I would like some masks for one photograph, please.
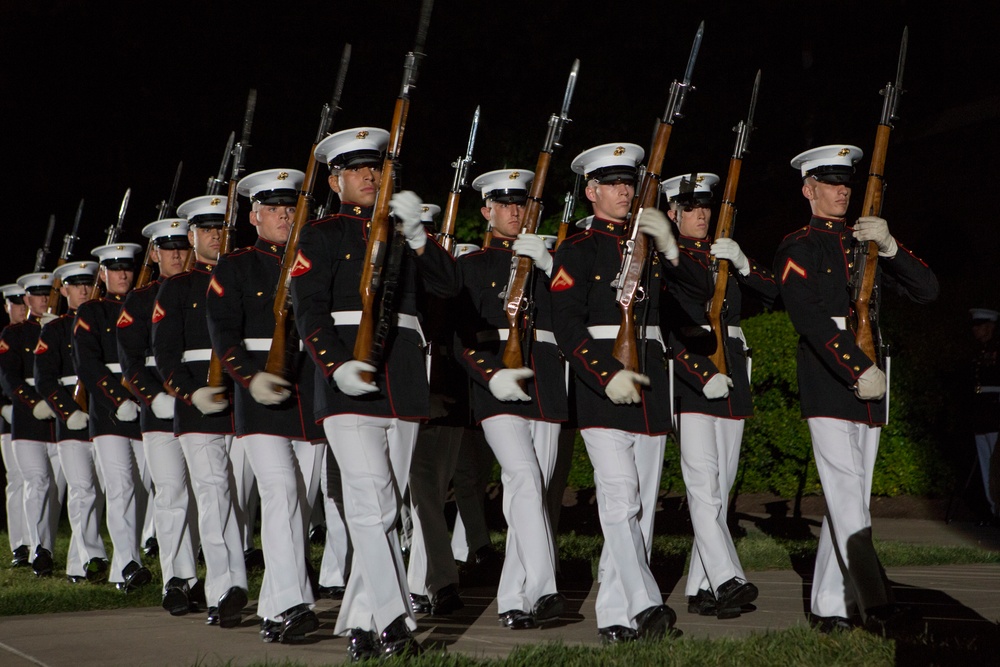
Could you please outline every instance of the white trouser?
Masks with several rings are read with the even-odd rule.
[[[24,439],[12,440],[12,451],[23,480],[23,513],[26,523],[28,545],[32,558],[37,547],[42,547],[52,552],[59,520],[62,492],[65,488],[65,482],[59,462],[56,444]]]
[[[490,534],[485,517],[485,500],[486,486],[492,470],[493,456],[482,432],[468,427],[464,432],[460,453],[452,481],[453,492],[458,511],[453,531],[451,545],[456,561],[467,562],[471,554],[483,547],[491,544]]]
[[[855,610],[864,614],[866,609],[891,602],[892,596],[872,542],[870,504],[873,471],[877,455],[881,428],[855,422],[829,418],[809,418],[808,422],[817,468],[828,510],[822,524],[812,585],[811,610],[814,615],[849,617]]]
[[[137,492],[143,488],[135,451],[141,451],[141,441],[134,441],[124,436],[112,435],[100,435],[93,438],[98,463],[102,473],[106,499],[106,518],[108,531],[114,546],[109,576],[110,583],[124,582],[122,571],[127,564],[133,561],[142,564],[138,543],[140,535],[137,520]]]
[[[164,587],[174,576],[187,581],[190,587],[197,583],[195,546],[197,542],[195,511],[185,458],[178,438],[170,432],[152,431],[141,434],[146,463],[156,490],[151,503],[154,509],[155,532],[159,547],[159,559]]]
[[[257,616],[277,621],[286,610],[300,604],[307,604],[311,607],[315,601],[306,568],[306,541],[305,526],[309,515],[307,482],[312,476],[312,469],[305,471],[301,468],[297,452],[305,448],[312,456],[310,463],[315,461],[314,445],[308,442],[290,440],[284,437],[257,434],[234,438],[242,444],[247,458],[254,471],[260,496],[261,516],[261,539],[266,565],[257,608]]]
[[[242,534],[232,492],[234,484],[228,451],[231,435],[219,434],[185,433],[178,437],[187,464],[197,509],[199,538],[206,567],[205,594],[209,606],[217,606],[219,598],[232,587],[248,588],[244,560]]]
[[[319,576],[319,585],[325,587],[345,587],[349,572],[349,560],[351,552],[350,540],[342,509],[343,505],[342,481],[339,467],[328,443],[323,442],[320,459],[322,503],[326,529],[326,538]]]
[[[10,432],[0,435],[0,451],[6,472],[5,503],[10,548],[12,552],[20,546],[29,546],[29,541],[24,510],[24,482],[13,452]]]
[[[136,514],[142,523],[140,535],[140,545],[145,545],[146,541],[156,537],[155,522],[155,511],[154,500],[155,490],[149,468],[146,462],[143,440],[131,440],[141,483],[136,485]]]
[[[324,418],[323,426],[341,471],[344,499],[344,515],[354,550],[349,577],[334,631],[335,635],[345,635],[353,628],[360,628],[378,633],[400,616],[405,616],[409,630],[416,630],[416,622],[410,607],[408,586],[396,529],[396,523],[418,429],[417,422],[350,414]]]
[[[605,540],[601,558],[601,579],[596,604],[598,628],[618,625],[636,628],[634,617],[649,607],[663,604],[663,599],[649,567],[652,539],[652,532],[666,440],[665,436],[650,436],[613,429],[587,428],[580,430],[593,466],[600,521]]]
[[[745,578],[727,523],[729,496],[738,468],[740,448],[745,421],[684,412],[680,419],[680,461],[694,534],[694,538],[685,592],[689,596],[695,596],[701,590],[716,590],[719,585],[735,577]]]
[[[411,463],[409,493],[413,531],[407,570],[407,577],[410,591],[415,594],[431,596],[448,584],[458,584],[459,576],[451,546],[444,509],[445,501],[461,448],[464,428],[460,426],[422,425],[418,433]]]
[[[975,439],[977,454],[984,487],[985,495],[990,507],[991,513],[997,516],[998,510],[997,499],[992,496],[990,485],[990,478],[991,462],[995,449],[998,436],[997,432],[982,434],[976,434]]]
[[[92,558],[107,559],[106,549],[100,533],[103,497],[100,485],[95,457],[95,448],[93,442],[81,440],[64,440],[57,444],[58,453],[67,484],[67,513],[72,533],[71,547],[67,554],[66,573],[71,576],[85,576],[84,566]]]
[[[238,515],[241,532],[241,539],[244,550],[254,548],[254,534],[258,508],[260,500],[252,467],[247,458],[242,440],[231,436],[227,438],[228,452],[235,484],[233,501]]]
[[[555,554],[554,539],[547,511],[545,489],[554,468],[558,446],[559,424],[534,420],[508,415],[498,415],[481,421],[485,437],[500,465],[503,488],[503,511],[507,525],[505,557],[497,594],[498,611],[502,613],[513,610],[530,611],[541,596],[557,592],[555,577]]]

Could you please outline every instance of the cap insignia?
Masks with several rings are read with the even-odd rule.
[[[850,149],[846,148],[842,148],[838,153],[838,156],[842,157],[850,154]]]
[[[179,222],[175,221],[173,222],[172,222],[170,226],[171,228],[175,228],[179,226]]]
[[[368,137],[369,133],[367,130],[362,130],[357,133],[356,138],[358,140],[362,140]]]
[[[116,245],[116,250],[122,251],[123,249],[124,251],[124,246],[122,245],[118,245],[117,247]]]
[[[216,197],[210,200],[210,206],[217,206],[220,204],[221,200],[220,198]]]
[[[289,174],[287,172],[281,171],[277,176],[277,180],[284,180],[288,178]]]
[[[613,154],[615,157],[619,157],[625,153],[625,149],[623,146],[619,146],[614,149]]]
[[[508,175],[509,180],[516,180],[520,178],[520,173],[517,171],[512,171],[509,176]]]

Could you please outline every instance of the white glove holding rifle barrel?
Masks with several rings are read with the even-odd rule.
[[[334,371],[332,378],[338,389],[346,395],[354,397],[377,391],[379,387],[373,382],[365,382],[361,376],[362,372],[373,373],[377,371],[376,367],[368,363],[353,359],[343,363]]]
[[[553,260],[542,238],[534,234],[522,233],[517,236],[511,247],[516,255],[529,257],[533,260],[535,265],[550,277],[553,264]]]
[[[390,213],[402,224],[402,231],[409,246],[413,249],[418,251],[423,248],[427,241],[427,233],[421,220],[422,204],[420,197],[415,192],[406,190],[394,193],[390,200]]]
[[[204,415],[209,415],[218,413],[223,411],[229,407],[229,401],[227,397],[221,396],[221,401],[219,395],[227,392],[226,387],[219,387],[205,386],[194,391],[191,396],[191,403],[195,407]]]
[[[873,401],[881,400],[885,395],[887,387],[887,383],[885,373],[876,366],[873,365],[858,378],[855,387],[855,394],[860,400]]]
[[[640,210],[636,223],[639,229],[653,240],[657,250],[676,267],[679,260],[679,248],[670,228],[670,224],[665,214],[656,208],[647,207]]]
[[[750,273],[749,261],[740,248],[737,242],[730,238],[720,238],[713,243],[710,248],[710,252],[718,259],[728,260],[731,264],[741,275],[746,276]]]
[[[624,369],[615,373],[605,388],[605,392],[610,401],[616,405],[631,404],[641,403],[641,396],[635,384],[650,386],[650,380],[648,376]]]
[[[877,245],[880,257],[891,258],[895,256],[898,250],[897,243],[888,230],[887,221],[877,216],[864,216],[859,218],[854,227],[853,236],[860,242],[874,241]]]
[[[496,399],[502,401],[526,401],[531,400],[529,395],[521,389],[519,382],[534,376],[534,371],[526,367],[519,368],[505,368],[497,371],[489,381],[488,388]]]

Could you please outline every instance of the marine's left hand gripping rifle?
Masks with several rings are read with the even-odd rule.
[[[753,121],[761,74],[759,69],[754,83],[749,110],[746,121],[740,120],[733,130],[737,135],[736,143],[731,157],[714,239],[732,238],[736,216],[735,198],[740,175],[743,156],[748,150],[749,138],[754,128]],[[729,260],[713,258],[712,268],[715,275],[715,284],[713,296],[706,304],[707,318],[715,340],[715,351],[708,356],[717,368],[719,373],[726,374],[729,366],[726,353],[725,336],[725,328],[722,319],[729,276]]]
[[[440,229],[436,237],[438,241],[447,252],[452,253],[455,243],[454,234],[457,218],[461,189],[465,186],[469,169],[474,162],[472,157],[480,116],[480,108],[478,105],[474,113],[465,155],[460,157],[451,165],[455,170],[453,179]]]
[[[73,247],[78,238],[78,231],[83,209],[84,201],[82,198],[79,203],[71,233],[64,236],[63,246],[56,267],[60,266],[66,263],[72,255],[73,251]],[[60,296],[61,279],[54,278],[52,287],[47,304],[46,312],[53,314],[59,314],[61,301]]]
[[[853,306],[850,321],[858,347],[874,362],[880,366],[884,365],[879,336],[877,307],[878,299],[875,282],[878,257],[878,246],[873,240],[855,245],[853,267],[851,275],[852,301]],[[862,216],[880,216],[885,185],[884,170],[889,137],[894,121],[898,119],[897,110],[899,97],[903,92],[902,79],[907,47],[908,29],[904,28],[901,40],[895,83],[891,81],[879,92],[885,97],[876,136],[862,209]]]
[[[296,263],[298,238],[302,229],[309,218],[317,173],[320,166],[315,156],[315,148],[330,132],[335,114],[340,108],[340,101],[351,53],[351,44],[345,44],[331,102],[322,106],[319,128],[309,154],[302,188],[299,192],[293,222],[285,248],[273,305],[275,324],[272,340],[265,366],[265,371],[280,377],[285,375],[289,354],[288,335],[290,324],[291,305],[289,301],[290,282]]]
[[[424,56],[423,49],[429,24],[433,0],[423,0],[414,50],[407,54],[404,61],[404,74],[400,92],[395,105],[387,150],[382,169],[379,188],[374,207],[359,288],[362,305],[362,313],[353,350],[353,358],[377,367],[381,364],[383,350],[379,322],[387,322],[391,319],[386,311],[392,308],[391,299],[385,299],[383,273],[386,267],[390,241],[390,201],[394,191],[394,177],[398,164],[409,108],[411,91],[415,88],[419,64]],[[365,382],[373,381],[373,374],[365,372],[360,375]]]
[[[508,368],[520,368],[530,356],[530,347],[533,334],[533,285],[534,261],[529,257],[513,255],[508,283],[503,294],[505,315],[508,323],[508,334],[502,358],[504,366]],[[570,121],[568,114],[578,75],[579,59],[573,61],[560,112],[551,115],[545,140],[537,161],[533,181],[529,192],[520,233],[535,234],[542,208],[542,196],[552,155],[560,140],[565,127]]]
[[[690,80],[702,39],[704,26],[703,21],[696,32],[683,80],[672,82],[667,105],[662,119],[658,119],[646,167],[628,215],[628,238],[624,248],[621,268],[612,285],[617,290],[616,298],[622,318],[613,349],[613,355],[628,371],[640,371],[634,308],[635,302],[646,298],[641,286],[649,253],[648,240],[644,234],[639,233],[637,221],[642,208],[656,205],[660,185],[662,165],[675,121],[683,117],[682,108],[688,91],[693,90]]]

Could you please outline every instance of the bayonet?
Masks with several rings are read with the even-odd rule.
[[[39,272],[44,270],[44,266],[50,252],[51,242],[54,230],[56,220],[54,214],[50,214],[46,233],[43,245],[38,250],[36,254],[36,261],[34,271]]]
[[[241,138],[234,150],[234,155],[232,175],[231,181],[238,179],[244,168],[245,152],[250,146],[249,142],[255,109],[257,93],[256,89],[251,88],[248,95],[242,130]]]
[[[168,200],[162,200],[158,208],[158,219],[162,219],[167,218],[173,215],[175,199],[180,177],[182,172],[183,163],[181,160],[178,164]]]
[[[81,199],[76,212],[71,233],[64,236],[63,246],[60,256],[61,260],[67,260],[72,256],[74,243],[78,240],[78,232],[84,204],[84,199]]]
[[[116,223],[107,229],[107,234],[105,246],[115,243],[120,235],[122,229],[126,211],[130,197],[130,188],[127,188],[122,201]]]
[[[549,122],[548,133],[542,151],[552,154],[554,147],[561,147],[560,141],[565,125],[571,122],[568,114],[578,75],[579,65],[579,59],[575,59],[571,68],[560,112],[551,116]]]
[[[351,43],[344,46],[333,95],[330,103],[323,106],[321,114],[321,120],[314,144],[316,145],[329,134],[333,119],[337,112],[341,109],[340,102],[351,55]]]
[[[694,66],[699,52],[704,30],[704,21],[702,21],[696,32],[682,82],[673,81],[667,105],[662,122],[672,124],[675,120],[683,117],[682,109],[687,93],[694,88],[691,84]]]
[[[454,162],[451,165],[455,170],[451,192],[458,193],[466,184],[468,172],[471,165],[474,164],[473,153],[480,117],[480,106],[477,106],[473,118],[467,145],[467,149],[464,157],[461,156]]]
[[[892,122],[899,119],[897,112],[899,97],[904,91],[902,87],[902,80],[906,57],[908,37],[908,28],[904,27],[900,44],[895,83],[890,81],[879,93],[885,97],[880,124],[892,127]]]
[[[758,93],[761,79],[761,71],[758,70],[754,82],[749,110],[745,121],[741,120],[732,130],[737,133],[737,138],[733,156],[734,159],[741,159],[748,150],[750,135],[754,129],[753,120],[758,97]]]
[[[408,98],[412,89],[416,86],[418,66],[420,61],[424,56],[423,51],[429,26],[433,4],[433,0],[423,0],[414,49],[406,55],[404,66],[404,74],[400,97]]]
[[[217,176],[210,176],[208,180],[206,195],[217,195],[225,181],[225,176],[233,151],[235,139],[235,132],[231,131],[226,145]]]

